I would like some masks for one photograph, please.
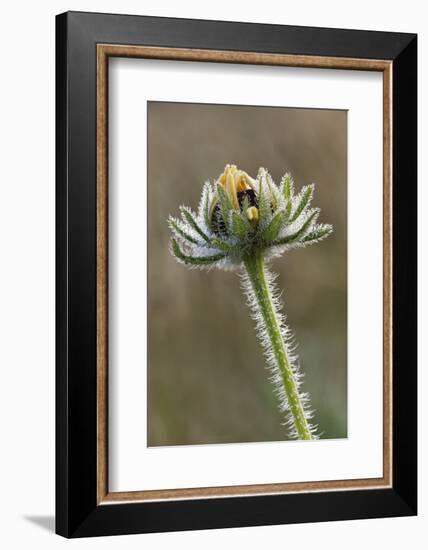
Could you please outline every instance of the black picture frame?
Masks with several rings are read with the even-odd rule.
[[[57,15],[56,22],[56,368],[56,533],[66,537],[76,537],[340,520],[415,515],[417,511],[417,362],[417,289],[417,239],[417,35],[410,34],[149,17],[73,12]],[[392,320],[393,481],[391,488],[327,491],[273,495],[99,504],[97,500],[97,387],[96,242],[97,232],[96,217],[97,127],[96,110],[96,47],[99,43],[303,55],[392,61],[392,273],[393,277]]]

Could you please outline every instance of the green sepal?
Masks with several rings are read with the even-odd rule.
[[[231,226],[233,235],[240,239],[245,239],[251,230],[251,226],[247,219],[241,214],[235,211],[232,211],[231,216]],[[244,203],[244,207],[243,212],[246,213],[245,202]]]
[[[220,203],[221,212],[226,229],[229,234],[230,232],[230,222],[229,220],[230,212],[234,210],[232,203],[229,196],[221,184],[217,184],[217,191]]]
[[[261,179],[260,178],[259,185],[258,207],[259,213],[259,220],[258,227],[263,229],[268,221],[271,213],[271,206],[265,193],[263,188]]]
[[[277,245],[282,245],[291,243],[296,241],[300,239],[308,230],[312,225],[318,216],[320,211],[319,209],[314,209],[307,219],[299,229],[294,233],[276,241],[272,244]]]
[[[312,231],[307,235],[304,237],[302,241],[307,244],[309,244],[314,241],[318,241],[326,237],[330,234],[332,233],[333,229],[331,225],[327,224],[323,224],[318,226]]]
[[[169,227],[178,235],[179,235],[184,239],[193,244],[199,245],[200,243],[193,237],[181,228],[180,227],[177,222],[174,218],[170,217],[168,220]]]
[[[290,220],[290,223],[294,222],[300,215],[310,203],[312,199],[314,190],[314,184],[310,184],[312,185],[304,186],[300,194],[300,200]]]
[[[292,177],[290,173],[286,173],[283,177],[280,184],[280,188],[282,189],[283,194],[286,201],[290,201],[293,197],[294,193],[294,182]]]
[[[261,236],[263,240],[267,243],[269,243],[273,241],[277,238],[279,233],[284,226],[286,219],[286,212],[283,210],[279,210],[273,217],[271,221],[267,227],[263,230]]]
[[[210,243],[210,239],[203,231],[199,226],[193,216],[189,208],[184,207],[180,207],[180,210],[182,214],[184,221],[188,223],[207,243]]]
[[[210,203],[209,199],[210,195],[210,185],[207,181],[203,189],[202,206],[202,213],[205,223],[208,228],[211,228],[210,211]]]
[[[212,242],[212,246],[216,248],[217,248],[223,252],[228,254],[232,253],[236,251],[237,247],[230,244],[220,239],[213,239]]]
[[[181,250],[176,240],[172,238],[172,250],[175,257],[185,263],[191,265],[208,265],[216,262],[224,258],[226,256],[223,254],[219,254],[208,256],[193,256],[185,255]]]

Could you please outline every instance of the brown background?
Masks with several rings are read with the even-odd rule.
[[[196,209],[204,180],[217,178],[226,163],[234,163],[254,177],[260,165],[266,167],[277,183],[285,171],[291,171],[298,189],[305,184],[316,182],[314,205],[322,207],[320,221],[334,224],[334,233],[326,241],[308,248],[292,251],[272,262],[271,268],[278,273],[289,324],[295,334],[302,369],[305,373],[304,390],[309,392],[323,438],[341,438],[347,435],[347,298],[346,183],[347,119],[344,111],[148,102],[148,199],[149,203],[148,282],[148,446],[281,440],[287,438],[268,377],[268,372],[242,292],[237,274],[232,272],[190,270],[176,262],[168,250],[169,232],[166,221],[169,214],[178,215],[178,205],[185,204]]]

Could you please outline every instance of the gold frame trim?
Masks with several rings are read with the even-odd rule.
[[[392,487],[392,282],[392,61],[330,57],[174,48],[97,44],[97,51],[97,505],[104,505],[113,503],[231,497],[285,493],[386,488]],[[383,297],[383,478],[290,483],[261,484],[251,485],[120,492],[109,492],[108,487],[108,61],[109,57],[120,57],[267,65],[373,71],[383,72]]]

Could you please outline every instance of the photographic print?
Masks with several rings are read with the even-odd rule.
[[[148,169],[148,342],[147,419],[148,447],[164,446],[347,438],[347,111],[343,110],[163,102],[149,101],[147,105]]]
[[[57,533],[67,537],[76,537],[416,515],[416,358],[409,354],[416,334],[415,293],[416,253],[414,246],[416,191],[416,35],[72,12],[57,16],[57,195],[56,240],[57,244],[56,497]]]

